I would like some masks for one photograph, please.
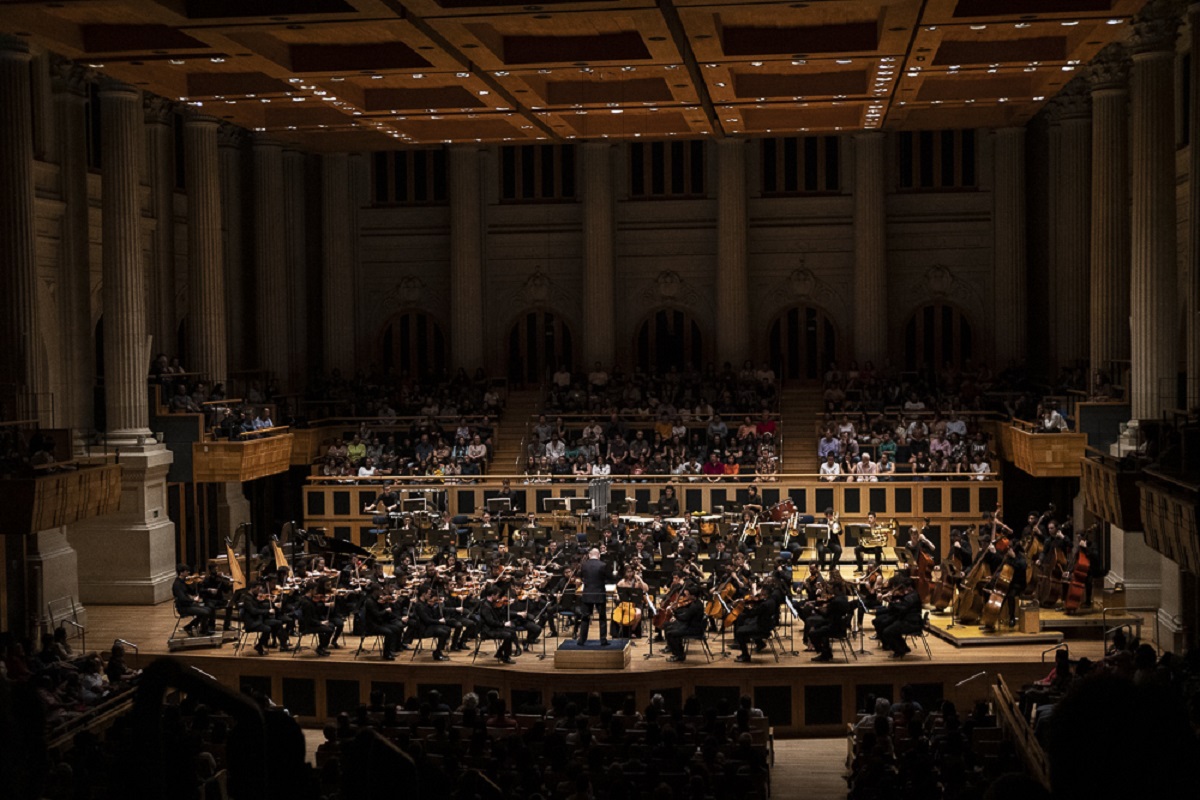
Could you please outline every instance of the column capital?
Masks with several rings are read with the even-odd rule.
[[[239,127],[229,123],[220,123],[217,132],[218,146],[224,148],[240,148],[246,137],[246,131]]]
[[[96,78],[95,71],[78,63],[62,58],[54,58],[51,67],[54,89],[57,94],[64,95],[70,95],[81,99],[86,98],[89,86]]]
[[[147,124],[169,125],[176,107],[174,102],[160,96],[148,94],[144,96],[143,102],[144,118]]]
[[[1182,4],[1179,0],[1149,0],[1134,20],[1130,39],[1134,58],[1145,55],[1168,52],[1173,49],[1181,22]]]
[[[223,123],[218,118],[199,110],[194,107],[188,107],[184,109],[182,116],[186,127],[206,127],[217,128]]]
[[[6,34],[0,33],[0,59],[5,60],[10,60],[29,61],[32,57],[28,42],[21,38]]]
[[[1084,78],[1078,77],[1068,83],[1058,94],[1051,98],[1045,107],[1045,112],[1052,125],[1068,120],[1086,118],[1090,116],[1090,96]]]
[[[1103,48],[1091,62],[1086,76],[1093,92],[1112,90],[1127,90],[1131,63],[1128,50],[1122,43],[1115,42]]]
[[[258,149],[275,148],[282,149],[283,145],[281,141],[263,133],[250,133],[248,136],[253,148]]]
[[[98,81],[99,88],[101,96],[114,98],[121,97],[136,99],[141,95],[140,90],[129,84],[106,75],[100,74]]]

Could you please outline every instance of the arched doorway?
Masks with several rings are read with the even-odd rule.
[[[974,334],[969,319],[955,306],[938,301],[918,308],[906,323],[904,330],[905,356],[905,368],[913,371],[924,366],[939,370],[946,362],[958,368],[974,357]]]
[[[703,337],[698,323],[686,312],[676,309],[660,309],[647,317],[639,327],[635,343],[635,349],[638,367],[645,372],[664,372],[672,367],[680,371],[691,368],[698,368],[704,361]]]
[[[509,331],[508,342],[508,377],[518,383],[539,383],[545,379],[562,363],[571,371],[574,365],[572,331],[562,316],[550,311],[537,310],[524,313],[516,319]]]
[[[835,326],[822,309],[813,306],[797,305],[781,313],[771,325],[768,348],[770,363],[782,380],[819,380],[830,363],[837,360],[837,335]]]
[[[385,372],[418,377],[443,373],[446,366],[446,351],[445,338],[441,328],[433,317],[426,313],[417,311],[396,314],[386,323],[378,340],[378,360]]]

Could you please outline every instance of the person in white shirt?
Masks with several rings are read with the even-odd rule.
[[[913,416],[905,431],[906,438],[911,438],[915,430],[920,430],[923,437],[928,435],[929,431],[928,426],[919,417]]]
[[[946,423],[946,434],[948,439],[951,433],[958,433],[960,439],[965,439],[967,434],[967,429],[966,422],[958,417],[957,412],[951,411],[949,419]]]
[[[976,454],[973,458],[971,469],[974,474],[971,480],[982,481],[986,480],[987,474],[991,472],[990,464],[980,454]]]
[[[1042,412],[1041,417],[1041,424],[1043,432],[1051,432],[1055,433],[1067,431],[1068,426],[1065,420],[1058,411],[1059,410],[1049,407],[1045,407]]]
[[[560,365],[559,369],[553,374],[553,382],[555,386],[561,389],[568,389],[571,383],[571,374],[565,365]]]
[[[840,465],[836,459],[836,455],[832,452],[827,455],[826,460],[820,467],[821,481],[836,481],[842,474],[842,470]]]
[[[854,470],[857,482],[873,482],[877,481],[878,471],[878,465],[873,462],[869,453],[864,452],[861,456],[860,461],[855,465]]]
[[[903,405],[903,410],[906,412],[911,412],[922,411],[926,409],[925,402],[921,401],[916,393],[910,393],[909,397]]]
[[[367,458],[363,464],[358,470],[358,477],[373,477],[378,473],[372,458]]]
[[[548,459],[552,462],[565,455],[566,449],[565,443],[559,438],[557,434],[553,434],[550,440],[546,445],[545,451]]]
[[[605,461],[600,461],[592,465],[592,475],[598,477],[607,477],[611,475],[611,465]]]
[[[589,373],[588,379],[589,383],[593,389],[600,390],[604,389],[607,385],[609,376],[602,367],[601,363],[597,360],[591,373]]]

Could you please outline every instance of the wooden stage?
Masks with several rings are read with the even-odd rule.
[[[229,684],[264,691],[307,723],[315,724],[368,700],[372,689],[384,690],[390,702],[435,688],[451,701],[468,691],[498,690],[512,709],[548,702],[555,692],[580,696],[599,690],[607,702],[618,704],[631,694],[640,708],[660,692],[673,705],[694,693],[705,701],[749,695],[767,712],[778,735],[825,736],[841,734],[869,693],[897,697],[901,685],[912,684],[923,702],[946,697],[962,708],[986,696],[988,683],[1000,672],[1014,688],[1046,675],[1053,659],[1047,644],[1021,644],[961,649],[928,634],[931,661],[919,641],[910,656],[896,662],[867,639],[867,653],[846,663],[837,645],[833,664],[811,663],[812,653],[803,652],[798,628],[794,640],[800,655],[782,653],[777,664],[768,652],[756,655],[753,664],[741,664],[720,656],[720,637],[709,636],[716,659],[709,665],[695,643],[685,664],[666,663],[660,644],[654,644],[654,657],[647,660],[648,641],[635,638],[629,668],[618,671],[554,669],[554,640],[548,641],[545,660],[538,659],[540,645],[508,667],[494,662],[488,642],[473,666],[470,651],[451,653],[449,662],[433,662],[427,649],[411,661],[407,651],[391,662],[382,661],[376,652],[353,659],[356,636],[329,658],[318,658],[308,649],[296,656],[273,651],[261,658],[249,647],[236,657],[231,643],[222,647],[180,650],[171,655]],[[176,620],[169,602],[154,606],[88,606],[88,649],[108,648],[117,638],[136,644],[139,652],[130,659],[139,666],[168,653],[167,640]],[[1072,657],[1101,658],[1104,646],[1098,636],[1069,642]],[[791,646],[785,631],[784,645]]]

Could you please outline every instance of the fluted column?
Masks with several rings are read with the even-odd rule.
[[[1092,100],[1090,298],[1090,360],[1092,371],[1109,370],[1113,362],[1127,360],[1129,356],[1129,262],[1130,258],[1128,56],[1121,44],[1114,44],[1105,48],[1092,64],[1089,73]],[[1121,382],[1121,374],[1111,374],[1113,382]]]
[[[717,221],[717,296],[721,310],[717,323],[717,352],[719,361],[739,364],[750,355],[747,261],[747,223],[746,150],[745,141],[738,139],[722,139],[716,145],[718,156]]]
[[[1131,309],[1132,412],[1134,419],[1153,418],[1174,406],[1177,365],[1177,328],[1174,133],[1173,116],[1174,94],[1174,44],[1179,24],[1178,4],[1170,0],[1150,0],[1137,20],[1133,30],[1133,67],[1131,85],[1132,142]]]
[[[64,398],[57,406],[64,425],[85,432],[94,427],[94,401],[92,389],[95,378],[95,351],[91,321],[91,276],[89,234],[88,167],[86,157],[86,107],[89,75],[86,69],[65,61],[55,64],[56,79],[54,100],[61,192],[64,209],[61,223],[60,278],[60,321]]]
[[[855,180],[854,187],[854,238],[855,242],[854,303],[854,353],[859,362],[872,361],[877,364],[883,363],[888,354],[887,341],[888,331],[887,306],[886,224],[884,170],[884,134],[877,132],[864,132],[854,135]]]
[[[133,443],[149,434],[146,377],[150,361],[149,342],[146,329],[145,276],[142,260],[140,188],[139,174],[144,140],[143,112],[140,92],[133,87],[106,79],[101,88],[102,194],[102,235],[104,330],[104,371],[106,426],[110,443]]]
[[[176,328],[178,321],[175,300],[174,194],[175,190],[173,104],[161,97],[151,96],[145,99],[144,105],[147,145],[147,177],[150,188],[151,212],[156,222],[151,247],[152,256],[147,265],[148,331],[154,337],[152,346],[154,351],[171,355],[177,353]]]
[[[451,218],[450,278],[451,290],[451,362],[454,367],[466,369],[469,375],[483,363],[483,315],[482,292],[483,274],[482,211],[480,189],[480,153],[474,146],[454,146],[449,149],[449,198]]]
[[[1186,303],[1187,345],[1186,362],[1187,368],[1188,408],[1200,406],[1200,212],[1200,119],[1200,110],[1197,106],[1200,97],[1200,37],[1200,3],[1191,3],[1188,8],[1188,16],[1191,51],[1189,83],[1190,88],[1188,129],[1190,133],[1188,153],[1189,193],[1189,227],[1188,280],[1185,290]]]
[[[612,146],[606,142],[591,142],[581,145],[582,167],[584,258],[583,285],[583,328],[584,342],[583,365],[575,365],[576,370],[591,370],[593,363],[612,364],[615,353],[614,307],[614,195],[612,165]]]
[[[284,196],[285,261],[288,284],[288,322],[290,326],[289,369],[285,384],[290,387],[300,386],[307,376],[308,358],[307,232],[305,205],[306,164],[304,154],[294,150],[285,150],[283,154],[284,176]]]
[[[1025,287],[1026,255],[1025,192],[1025,129],[1021,127],[998,129],[995,134],[993,199],[994,205],[994,303],[995,335],[994,346],[997,364],[1002,368],[1010,362],[1024,357],[1027,337],[1027,312]]]
[[[34,418],[37,414],[37,397],[42,388],[39,381],[36,288],[37,267],[35,255],[34,194],[30,70],[30,52],[25,41],[0,34],[0,282],[1,302],[0,341],[4,342],[5,357],[0,358],[0,405],[6,405],[10,399],[16,402],[17,408],[3,408],[0,412],[17,415],[9,418]]]
[[[323,155],[322,162],[323,275],[322,277],[324,368],[327,373],[337,368],[345,376],[352,375],[354,368],[355,290],[356,286],[348,210],[351,194],[348,156],[344,153]]]
[[[1053,222],[1052,281],[1053,285],[1052,320],[1053,363],[1055,370],[1074,365],[1088,355],[1087,335],[1089,303],[1083,301],[1088,294],[1090,230],[1090,103],[1083,80],[1071,82],[1054,100],[1052,111],[1052,130],[1057,138],[1052,152]]]
[[[289,308],[287,255],[286,201],[282,145],[278,142],[256,137],[253,144],[254,206],[254,241],[256,289],[254,301],[258,352],[258,365],[282,384],[288,381],[289,364],[290,322],[284,311]]]
[[[222,257],[224,280],[224,301],[227,337],[226,348],[226,362],[228,373],[238,372],[251,366],[254,353],[250,333],[253,326],[249,321],[248,309],[251,298],[246,290],[246,244],[243,224],[245,183],[243,171],[243,154],[244,130],[229,124],[221,124],[217,134],[220,186],[220,209],[223,234]],[[229,387],[233,392],[241,387]],[[191,181],[188,173],[185,180]]]
[[[184,124],[184,144],[188,197],[188,265],[189,307],[187,331],[191,363],[187,366],[213,384],[224,382],[228,379],[225,274],[222,261],[221,196],[218,167],[217,122],[215,118],[194,114],[188,116]],[[245,283],[239,281],[239,291],[246,291]]]

